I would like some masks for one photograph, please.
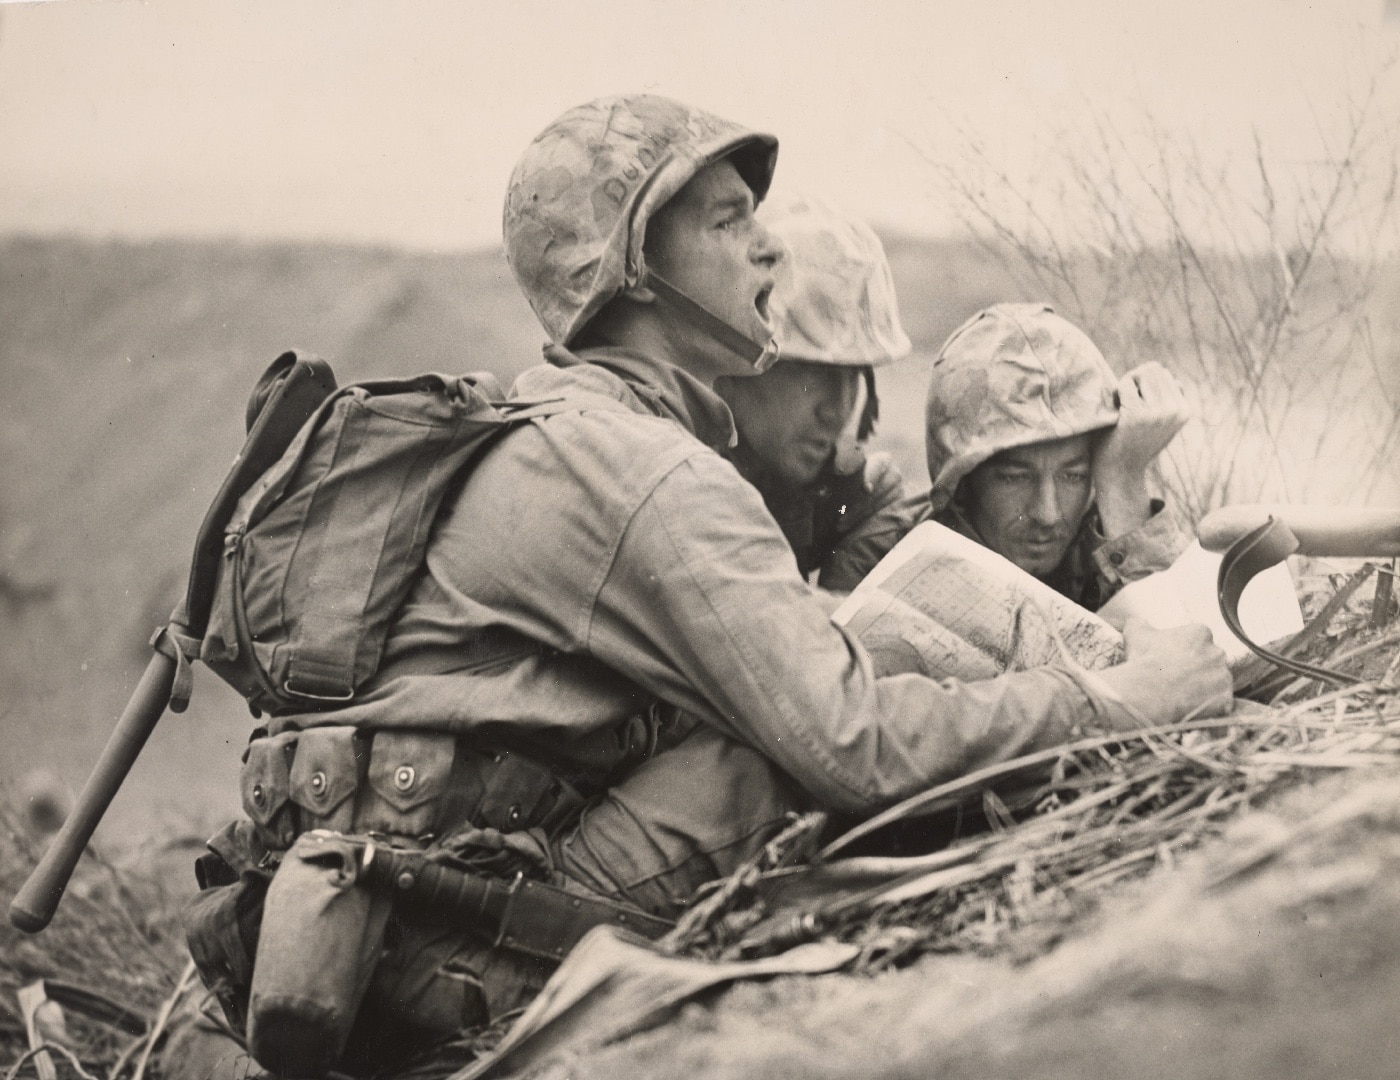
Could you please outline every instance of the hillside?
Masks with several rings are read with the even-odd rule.
[[[0,500],[0,610],[6,641],[0,668],[7,747],[0,779],[42,763],[76,787],[96,755],[149,654],[145,641],[178,599],[196,527],[242,438],[243,403],[262,368],[288,346],[309,349],[331,360],[341,381],[391,373],[492,368],[508,378],[536,360],[541,337],[499,254],[409,255],[384,250],[183,243],[99,243],[16,237],[0,244],[0,366],[7,389],[0,452],[5,485]],[[201,670],[193,709],[163,722],[112,814],[118,825],[153,811],[213,807],[221,814],[234,809],[238,752],[251,725],[235,696]]]
[[[178,599],[199,518],[241,441],[244,399],[263,367],[285,347],[303,347],[331,360],[341,381],[393,373],[492,369],[506,379],[536,361],[541,336],[498,251],[419,255],[367,248],[104,242],[32,238],[0,239],[0,367],[7,389],[0,435],[0,611],[5,643],[0,652],[0,810],[14,780],[41,766],[77,790],[150,654],[145,641]],[[1255,795],[1269,813],[1243,814],[1221,841],[1188,851],[1214,830],[1180,836],[1181,864],[1169,843],[1150,853],[1159,869],[1096,909],[1088,899],[1040,922],[997,923],[988,892],[983,946],[930,955],[884,974],[751,984],[686,1009],[667,1027],[548,1062],[538,1076],[642,1077],[673,1073],[721,1076],[1113,1076],[1235,1078],[1392,1075],[1400,957],[1392,930],[1399,907],[1395,768],[1324,778],[1326,762],[1306,782],[1271,785],[1267,768]],[[176,897],[189,888],[187,845],[236,812],[239,753],[253,724],[240,699],[201,668],[189,713],[165,717],[98,836],[106,851],[143,843],[140,863],[169,876]],[[928,361],[948,332],[985,303],[1030,297],[990,254],[969,244],[891,239],[888,246],[915,355],[880,374],[883,419],[878,439],[915,483],[923,481],[922,413]],[[60,937],[0,941],[6,995],[34,970],[111,980],[125,970],[81,936],[84,907],[70,900],[55,927],[78,927],[80,949],[66,965],[32,959]],[[1400,314],[1400,275],[1392,271],[1373,306],[1375,339],[1391,358]],[[1319,489],[1349,474],[1345,444],[1329,445],[1302,479]],[[170,897],[133,931],[176,943]],[[1357,433],[1359,412],[1316,401],[1312,408],[1322,426]],[[1232,851],[1273,853],[1217,887]],[[1319,744],[1341,723],[1341,703],[1330,700]],[[1400,374],[1389,360],[1376,385],[1394,388]],[[0,1018],[0,1034],[18,1040],[23,1029]],[[92,860],[86,867],[106,884],[109,864]]]

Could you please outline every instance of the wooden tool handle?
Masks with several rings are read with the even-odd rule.
[[[28,933],[36,933],[49,925],[76,864],[101,819],[163,713],[168,702],[176,669],[176,660],[156,652],[150,662],[90,776],[72,813],[68,816],[48,850],[10,904],[9,915],[12,925]]]
[[[1298,554],[1326,557],[1364,557],[1387,558],[1400,556],[1400,509],[1273,505],[1239,505],[1223,507],[1210,513],[1198,525],[1198,534],[1202,548],[1222,554],[1237,540],[1262,525],[1271,516],[1285,523],[1299,542]]]

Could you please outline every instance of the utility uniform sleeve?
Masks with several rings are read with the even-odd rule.
[[[1160,499],[1152,499],[1149,518],[1136,529],[1111,540],[1104,538],[1097,513],[1092,516],[1091,537],[1092,557],[1100,579],[1101,602],[1105,602],[1124,585],[1169,568],[1192,542],[1193,534],[1177,507]]]
[[[1097,707],[1069,674],[1049,667],[972,685],[909,674],[877,678],[864,648],[834,623],[799,575],[793,555],[753,491],[715,454],[696,454],[669,471],[632,514],[594,599],[586,648],[651,691],[697,714],[765,754],[827,808],[863,813],[993,763],[1067,741]]]
[[[838,491],[836,504],[819,503],[817,512],[834,518],[834,542],[820,564],[817,584],[830,591],[850,592],[899,540],[926,516],[927,506],[925,500],[908,498],[899,470],[892,465],[878,476],[873,490],[865,492],[862,475],[856,474]]]

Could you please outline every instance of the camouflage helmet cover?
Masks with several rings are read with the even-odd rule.
[[[781,359],[862,367],[882,365],[907,356],[912,346],[900,323],[892,273],[879,238],[866,223],[823,202],[807,198],[794,198],[780,205],[766,204],[760,217],[770,232],[784,243],[789,255],[778,264],[771,308]]]
[[[977,313],[947,339],[933,365],[926,407],[926,445],[934,512],[949,505],[961,480],[983,462],[1005,450],[1034,443],[1071,437],[1117,424],[1116,375],[1088,336],[1043,303],[999,304]]]
[[[727,156],[759,201],[766,195],[776,161],[777,140],[671,99],[654,95],[626,95],[599,99],[565,112],[534,139],[514,168],[504,205],[503,228],[507,257],[515,277],[552,341],[567,346],[602,307],[621,290],[640,282],[644,269],[642,251],[648,219],[706,166]]]

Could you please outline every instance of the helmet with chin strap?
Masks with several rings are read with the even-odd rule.
[[[1117,424],[1116,374],[1087,335],[1043,303],[1002,303],[982,310],[957,329],[944,344],[932,368],[926,406],[926,451],[932,485],[930,497],[935,513],[953,501],[961,481],[983,462],[1008,449],[1090,433]]]
[[[856,435],[862,441],[872,433],[879,411],[873,369],[906,357],[913,347],[900,322],[893,276],[881,242],[867,223],[822,201],[802,196],[767,204],[760,215],[766,227],[788,250],[779,266],[771,304],[781,360],[858,368],[866,381],[866,399]]]
[[[776,162],[777,140],[669,98],[644,94],[602,98],[566,111],[531,142],[512,173],[504,207],[503,228],[507,257],[517,281],[552,341],[568,347],[606,304],[625,289],[643,284],[684,318],[762,370],[777,356],[772,342],[757,343],[646,268],[643,251],[648,220],[701,170],[722,159],[730,161],[759,202],[766,195]]]

